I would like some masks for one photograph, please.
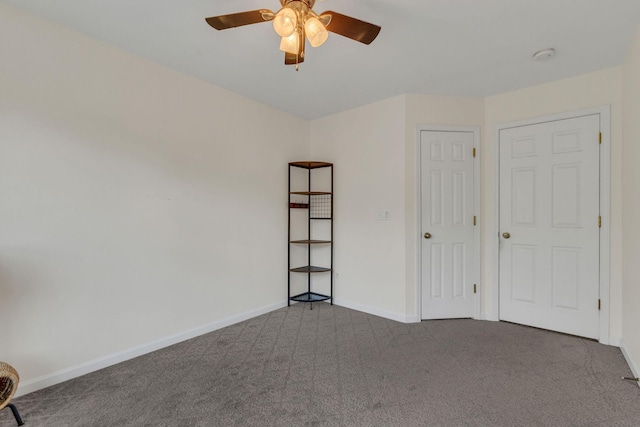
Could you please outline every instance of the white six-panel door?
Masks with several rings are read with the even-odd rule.
[[[599,288],[599,151],[600,117],[595,114],[574,118],[505,129],[499,133],[499,186],[499,240],[500,319],[592,338],[599,338],[599,314],[598,310]]]
[[[474,316],[474,162],[473,158],[474,132],[455,131],[455,132],[421,130],[420,134],[421,178],[421,269],[422,319],[461,318]]]

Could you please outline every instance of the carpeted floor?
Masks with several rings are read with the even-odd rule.
[[[460,320],[427,321],[419,324],[403,324],[323,303],[314,305],[313,311],[301,304],[279,310],[14,400],[28,426],[462,426],[640,426],[640,387],[620,377],[632,375],[619,349],[588,340],[506,323]],[[8,408],[0,412],[0,427],[16,425]]]

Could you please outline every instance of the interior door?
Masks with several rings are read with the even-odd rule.
[[[423,235],[421,239],[422,319],[462,318],[473,317],[474,309],[474,153],[474,132],[456,131],[451,132],[422,130],[420,134],[421,172],[421,231]]]
[[[499,136],[500,162],[499,220],[500,246],[499,266],[500,319],[543,328],[597,339],[599,335],[599,154],[600,119],[598,114],[584,116],[500,130]]]

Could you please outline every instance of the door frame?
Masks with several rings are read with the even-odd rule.
[[[496,125],[494,132],[494,154],[495,158],[494,189],[495,193],[494,204],[494,236],[489,238],[494,258],[494,275],[497,286],[492,296],[492,301],[496,318],[491,320],[500,321],[500,266],[499,262],[500,220],[499,210],[500,206],[500,132],[506,129],[568,119],[597,114],[600,118],[600,129],[602,136],[600,148],[600,191],[599,206],[602,225],[600,229],[599,264],[600,271],[599,284],[599,290],[601,305],[599,316],[599,342],[603,344],[610,344],[610,231],[611,217],[610,212],[611,180],[610,158],[611,136],[611,108],[609,104],[603,106],[525,119]]]
[[[446,132],[464,132],[473,134],[473,147],[477,153],[473,160],[474,172],[473,180],[474,202],[474,210],[477,220],[474,229],[474,243],[473,247],[474,257],[474,281],[477,291],[474,296],[474,308],[473,319],[481,319],[481,291],[480,258],[481,250],[480,239],[481,235],[480,196],[480,133],[480,126],[474,126],[418,125],[416,129],[416,238],[416,294],[416,313],[418,313],[418,321],[422,321],[422,237],[422,187],[421,142],[421,131]]]

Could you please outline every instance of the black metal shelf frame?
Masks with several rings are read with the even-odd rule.
[[[333,305],[333,244],[334,238],[333,215],[333,163],[309,161],[289,162],[288,179],[289,193],[288,202],[288,306],[292,301],[310,303],[310,308],[313,309],[313,302],[328,301]],[[307,209],[307,239],[291,241],[291,209]],[[331,191],[312,191],[312,170],[320,168],[330,168],[330,179]],[[312,265],[311,258],[312,246],[330,244],[330,265],[326,267]],[[330,273],[330,295],[325,295],[312,291],[311,280],[311,274],[324,273]],[[311,238],[311,223],[315,220],[321,220],[330,221],[330,240],[316,240]],[[301,168],[307,170],[307,191],[291,191],[291,174],[292,168]],[[307,246],[307,266],[291,266],[291,244]],[[307,291],[297,295],[291,296],[291,273],[307,275]],[[291,203],[291,195],[303,195],[308,197],[308,203]]]

